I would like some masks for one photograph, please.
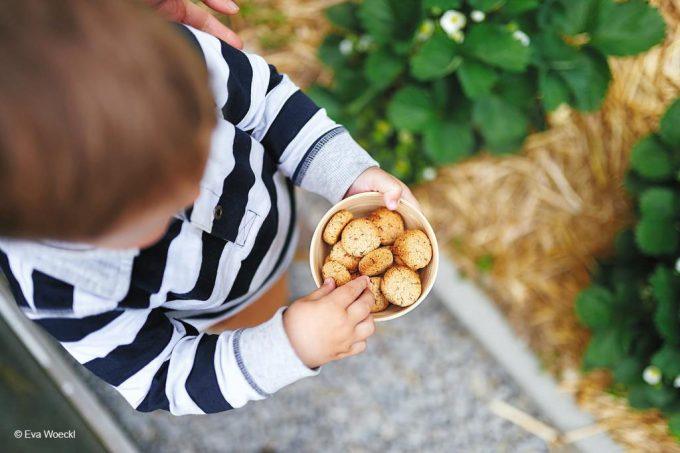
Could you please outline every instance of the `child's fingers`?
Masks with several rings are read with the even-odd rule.
[[[375,331],[375,323],[373,317],[369,316],[367,319],[358,324],[355,328],[355,333],[356,337],[355,337],[357,341],[363,341],[372,335]]]
[[[360,342],[353,343],[347,352],[346,352],[342,354],[337,358],[341,359],[359,354],[365,351],[367,347],[367,345],[366,341],[358,341]]]
[[[368,277],[362,276],[354,279],[333,291],[332,296],[343,308],[346,308],[354,302],[368,286],[370,281]]]
[[[370,314],[370,308],[374,300],[373,294],[368,290],[364,290],[360,297],[347,308],[347,312],[350,323],[355,325],[365,320]]]
[[[199,29],[220,39],[237,48],[242,48],[243,43],[237,34],[224,25],[207,11],[195,4],[191,3],[187,3],[185,16],[182,22]]]
[[[238,5],[234,1],[228,0],[203,0],[203,3],[212,9],[216,11],[221,13],[230,15],[237,14],[239,9]]]
[[[308,295],[309,300],[317,300],[331,293],[335,288],[335,283],[332,278],[328,278],[323,282],[322,286],[317,289]]]
[[[396,184],[395,186],[391,188],[384,192],[384,197],[385,205],[388,209],[393,210],[397,209],[400,198],[402,197],[403,189],[400,184]]]

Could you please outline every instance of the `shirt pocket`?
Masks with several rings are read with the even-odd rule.
[[[260,214],[247,205],[248,198],[228,193],[220,195],[205,187],[201,187],[201,193],[193,206],[187,213],[187,220],[202,230],[239,247],[244,247],[253,239],[255,230],[260,218]]]

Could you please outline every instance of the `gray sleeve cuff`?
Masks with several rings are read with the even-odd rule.
[[[318,139],[307,152],[293,175],[293,182],[305,189],[323,196],[332,203],[340,201],[356,178],[367,169],[379,165],[350,135],[344,127],[338,127],[328,132]]]
[[[305,377],[318,375],[319,370],[312,370],[302,363],[295,353],[284,329],[282,315],[285,307],[278,310],[274,317],[268,321],[258,326],[241,330],[234,340],[234,348],[242,373],[252,388],[265,397],[294,382]]]

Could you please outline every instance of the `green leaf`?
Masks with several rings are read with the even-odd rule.
[[[627,56],[636,54],[646,50],[662,41],[665,34],[665,23],[659,11],[642,0],[629,0],[625,2],[615,2],[610,0],[600,2],[601,5],[598,12],[595,27],[592,33],[591,44],[607,55],[622,56]]]
[[[357,4],[350,2],[345,2],[332,6],[325,10],[325,17],[335,26],[351,31],[358,32],[360,28],[360,23],[357,17]]]
[[[576,54],[572,67],[560,71],[560,75],[570,89],[574,100],[574,107],[583,111],[592,111],[598,109],[603,101],[607,91],[611,77],[611,75],[607,61],[602,55],[584,50]]]
[[[390,85],[399,75],[402,72],[404,65],[403,59],[393,54],[387,48],[382,48],[370,54],[366,60],[364,68],[364,74],[367,80],[376,88],[384,88]]]
[[[651,363],[659,368],[664,376],[671,380],[680,375],[680,349],[676,346],[664,345],[651,359]]]
[[[539,22],[543,28],[553,30],[560,35],[568,35],[573,36],[590,30],[593,24],[599,0],[558,0],[556,1],[544,2],[544,5],[539,15]]]
[[[628,396],[629,403],[631,407],[641,410],[650,408],[652,406],[648,398],[647,391],[648,385],[644,383],[640,383],[642,384],[635,385],[630,388]]]
[[[342,105],[333,95],[330,91],[317,85],[314,85],[304,92],[317,104],[321,107],[326,109],[328,116],[337,120],[341,115],[342,109]]]
[[[624,262],[628,262],[639,258],[639,254],[636,246],[634,232],[629,228],[617,233],[614,244],[617,258]]]
[[[499,78],[495,70],[487,65],[468,59],[460,66],[457,72],[458,78],[461,84],[463,91],[468,98],[475,98],[489,94],[494,85]]]
[[[472,114],[473,122],[484,138],[488,146],[492,151],[503,152],[512,151],[520,146],[527,133],[528,120],[521,110],[497,96],[489,96],[475,100]]]
[[[369,32],[376,42],[384,44],[389,43],[396,33],[397,23],[397,19],[391,7],[390,0],[366,0],[361,3],[357,14],[361,23],[365,29]]]
[[[460,8],[462,4],[462,0],[423,0],[423,9],[428,12],[432,10],[445,11]]]
[[[519,72],[525,70],[530,60],[530,48],[522,44],[512,36],[512,32],[508,28],[498,25],[485,22],[472,26],[465,40],[463,45],[466,51],[472,56],[485,63],[510,71]]]
[[[654,407],[659,408],[664,408],[664,407],[672,404],[676,400],[678,395],[674,388],[670,388],[665,386],[648,386],[646,390],[647,395],[647,399]]]
[[[411,72],[416,79],[421,80],[429,80],[441,78],[455,71],[462,61],[462,59],[457,53],[458,44],[453,41],[442,31],[438,29],[428,41],[423,44],[413,56],[410,61]]]
[[[332,34],[327,36],[319,47],[318,52],[319,59],[326,65],[334,69],[345,66],[347,63],[347,58],[339,51],[339,44],[343,39],[341,36]]]
[[[411,131],[422,131],[435,117],[434,101],[428,91],[422,88],[414,86],[406,86],[398,91],[394,96],[388,105],[387,112],[388,117],[396,128]]]
[[[536,9],[540,4],[540,0],[507,0],[505,4],[502,8],[502,13],[507,16],[514,16],[522,14],[528,11]]]
[[[584,366],[588,369],[603,367],[612,367],[622,360],[626,355],[627,350],[630,346],[632,339],[629,332],[613,329],[609,329],[602,331],[598,331],[593,334],[591,338],[583,358]]]
[[[614,366],[613,373],[615,381],[629,386],[634,384],[641,383],[644,366],[639,360],[634,357],[626,357],[626,358]]]
[[[666,111],[660,122],[660,126],[659,133],[665,143],[676,148],[680,148],[680,99],[678,97]]]
[[[680,414],[676,414],[672,416],[671,416],[668,421],[669,430],[674,437],[679,440],[680,440]]]
[[[650,135],[636,142],[633,148],[631,155],[631,167],[642,176],[648,179],[656,181],[662,181],[670,179],[674,173],[674,167],[671,155],[654,135]]]
[[[676,195],[671,189],[659,187],[655,187],[645,190],[640,197],[640,209],[643,217],[655,220],[670,219],[676,217],[678,202]]]
[[[654,297],[657,303],[654,315],[654,322],[658,331],[667,342],[675,345],[680,344],[680,319],[679,315],[680,301],[678,298],[678,282],[672,270],[659,264],[650,278],[650,283]]]
[[[578,295],[575,304],[575,311],[580,321],[585,325],[591,328],[596,329],[607,327],[611,323],[613,315],[614,299],[612,293],[607,289],[598,285],[594,285],[581,291]]]
[[[539,88],[541,95],[541,99],[545,110],[551,112],[561,105],[569,103],[569,89],[565,82],[557,73],[549,71],[541,71],[539,75]]]
[[[428,124],[424,132],[424,143],[426,152],[436,164],[442,165],[459,161],[467,157],[472,153],[474,144],[474,138],[470,125],[466,123],[449,120],[436,120]]]
[[[679,239],[677,230],[672,222],[668,221],[661,221],[653,219],[642,218],[635,228],[636,240],[641,250],[648,255],[657,256],[671,254],[675,252],[677,248]]]
[[[499,9],[505,2],[505,0],[468,0],[468,4],[474,9],[480,10],[484,12],[487,12]]]

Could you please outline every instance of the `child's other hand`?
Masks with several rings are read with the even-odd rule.
[[[346,195],[347,196],[365,192],[376,191],[384,194],[385,205],[388,209],[392,210],[396,209],[400,198],[420,208],[420,206],[408,187],[397,178],[377,167],[371,167],[362,173],[354,182],[350,187]]]
[[[361,353],[367,348],[366,339],[374,333],[375,329],[373,318],[369,311],[373,301],[373,295],[368,288],[369,278],[364,276],[355,279],[336,289],[332,279],[328,279],[321,287],[307,296],[294,302],[283,314],[284,327],[293,348],[303,363],[310,368],[315,368],[329,362]]]

